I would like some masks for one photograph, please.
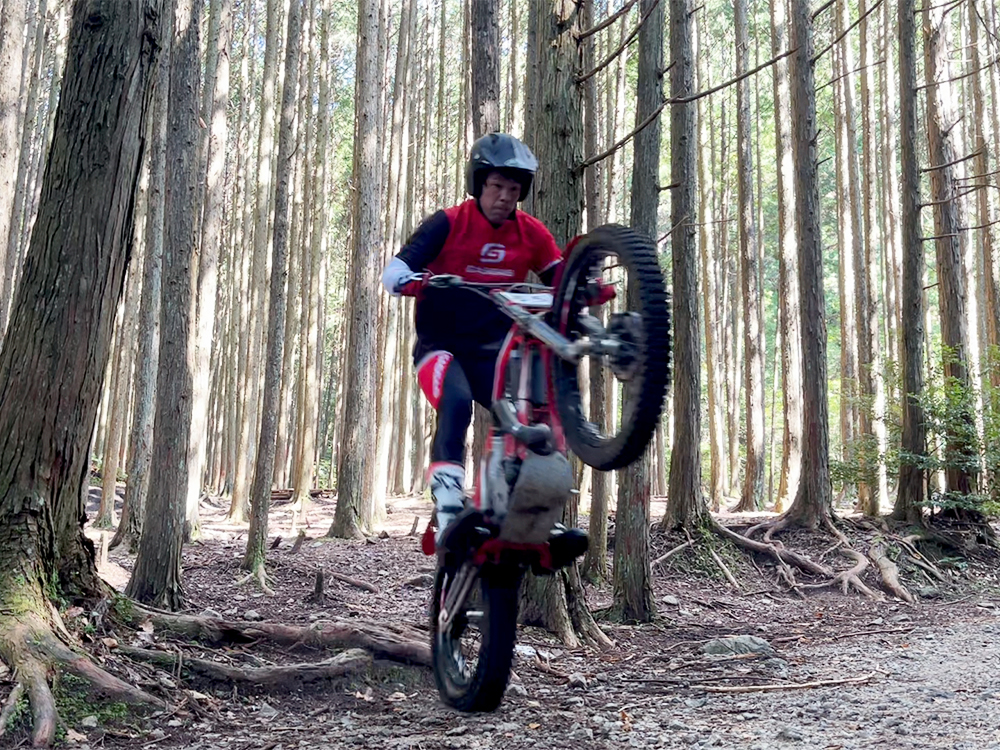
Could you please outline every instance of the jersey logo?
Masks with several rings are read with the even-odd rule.
[[[505,245],[497,243],[486,243],[481,250],[481,262],[486,263],[497,264],[503,262],[506,255],[506,250]]]

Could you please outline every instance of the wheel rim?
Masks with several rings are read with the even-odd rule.
[[[586,261],[570,270],[568,307],[564,312],[561,331],[571,339],[595,339],[587,329],[596,317],[588,303],[595,298],[597,287],[594,281],[599,278],[603,284],[613,286],[618,299],[626,300],[629,273],[624,261],[614,250],[594,247]],[[641,314],[630,308],[606,315],[606,310],[594,310],[607,321],[601,325],[605,332],[604,339],[613,342],[615,346],[594,346],[595,352],[589,356],[591,373],[596,366],[614,377],[616,387],[639,387],[645,370],[642,352],[645,334]],[[578,383],[580,365],[562,361],[557,364],[576,381],[571,407],[583,433],[591,444],[609,443],[616,440],[619,432],[617,424],[613,423],[610,428],[597,424],[585,410]],[[621,424],[628,424],[630,413],[621,413]],[[607,303],[603,308],[609,308],[611,303]]]

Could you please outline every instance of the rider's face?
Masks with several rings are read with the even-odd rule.
[[[515,207],[521,192],[521,186],[519,182],[496,173],[492,173],[486,179],[480,198],[480,206],[483,213],[492,224],[499,225],[508,218]]]

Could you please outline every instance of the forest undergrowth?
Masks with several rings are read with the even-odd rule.
[[[830,529],[774,531],[773,517],[720,514],[692,534],[652,530],[653,586],[659,616],[649,625],[614,624],[601,618],[613,602],[610,582],[588,583],[588,603],[613,645],[610,649],[568,649],[539,628],[521,628],[514,676],[507,700],[495,715],[463,716],[440,706],[430,675],[426,613],[434,562],[421,554],[414,526],[422,530],[428,508],[423,498],[396,498],[382,535],[361,542],[325,539],[334,501],[319,495],[300,534],[291,534],[291,504],[278,500],[272,516],[268,569],[274,591],[265,593],[251,581],[239,583],[246,529],[225,522],[225,503],[205,500],[203,539],[184,548],[185,611],[160,613],[115,594],[95,608],[69,607],[60,612],[69,643],[109,673],[161,701],[144,709],[94,697],[86,684],[69,673],[54,681],[58,744],[70,747],[214,747],[256,748],[345,746],[360,737],[385,739],[393,747],[481,747],[562,746],[572,734],[578,747],[605,747],[620,733],[637,747],[697,744],[670,721],[650,700],[658,695],[680,701],[679,709],[697,718],[705,701],[817,691],[839,696],[892,678],[849,660],[838,671],[823,670],[808,649],[828,648],[839,661],[871,641],[901,649],[917,632],[931,634],[983,614],[997,619],[1000,595],[998,551],[966,538],[956,523],[930,533],[881,518],[841,517]],[[0,747],[21,747],[31,742],[31,712],[17,676],[0,671],[4,731]],[[103,550],[111,532],[93,529],[102,575],[112,589],[123,589],[135,558],[122,549]],[[705,654],[706,644],[742,637],[730,654]],[[408,734],[424,738],[420,744],[400,744]],[[697,719],[674,719],[675,724],[693,727]],[[710,724],[702,741],[719,734]],[[718,724],[737,732],[739,721]]]

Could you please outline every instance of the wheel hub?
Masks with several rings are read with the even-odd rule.
[[[639,361],[637,355],[642,336],[642,321],[640,316],[635,312],[612,313],[607,331],[608,337],[616,341],[619,345],[614,353],[609,356],[609,364],[617,379],[621,381],[628,381],[632,379],[639,367]]]

